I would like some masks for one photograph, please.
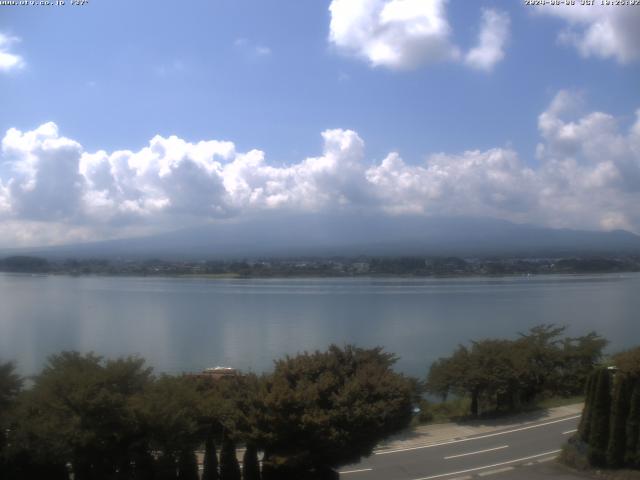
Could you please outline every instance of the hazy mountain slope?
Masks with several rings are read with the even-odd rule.
[[[269,256],[383,255],[554,255],[640,253],[640,237],[625,231],[600,232],[553,229],[516,224],[501,220],[469,218],[433,218],[402,216],[397,217],[301,215],[284,219],[266,216],[243,222],[225,222],[152,236],[55,247],[21,250],[30,253],[50,256],[111,257],[215,258]]]

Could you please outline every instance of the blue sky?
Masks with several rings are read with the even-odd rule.
[[[625,228],[639,233],[640,127],[636,115],[640,102],[640,7],[528,7],[513,1],[347,0],[304,2],[296,0],[158,2],[90,0],[86,6],[74,6],[67,0],[65,6],[0,6],[0,135],[4,137],[0,169],[0,213],[7,245],[58,243],[143,233],[233,217],[266,209],[323,211],[343,208],[377,209],[383,214],[483,215],[548,226],[599,229]],[[174,135],[183,143],[151,160],[142,152],[156,135],[165,140]],[[190,147],[201,141],[233,141],[233,151],[221,155],[213,146],[201,157]],[[193,177],[177,175],[190,167],[202,169],[203,186],[193,187]],[[238,167],[252,150],[263,152],[263,159],[245,168]],[[130,150],[127,172],[121,171],[114,151]],[[176,198],[172,190],[194,190],[193,198]],[[541,125],[543,112],[556,123]],[[90,177],[104,169],[109,179]],[[103,149],[106,154],[98,160],[90,156]],[[398,155],[402,164],[389,160],[389,155]]]

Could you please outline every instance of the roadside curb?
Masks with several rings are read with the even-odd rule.
[[[459,441],[479,435],[488,434],[505,430],[523,428],[546,422],[550,422],[580,415],[583,407],[582,403],[552,408],[535,412],[529,412],[495,420],[476,420],[458,423],[434,424],[419,426],[401,433],[384,442],[372,451],[375,456],[399,450],[408,450],[424,448],[450,442]]]

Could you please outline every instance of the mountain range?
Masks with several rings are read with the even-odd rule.
[[[462,256],[550,256],[640,254],[640,236],[621,230],[605,232],[547,228],[487,218],[343,215],[306,215],[283,217],[267,215],[247,221],[222,221],[212,224],[143,237],[100,241],[51,247],[5,250],[0,254],[30,254],[54,258],[67,257],[83,258],[92,257],[136,259],[145,258],[184,259],[218,259],[272,257],[375,256],[399,256],[412,255],[435,256],[451,255]]]

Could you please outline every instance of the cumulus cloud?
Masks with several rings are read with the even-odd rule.
[[[579,5],[560,8],[552,8],[536,9],[539,13],[554,16],[565,20],[566,26],[559,35],[560,42],[575,47],[582,57],[613,58],[623,64],[640,59],[640,9],[634,7],[597,5],[587,7]]]
[[[391,214],[406,212],[443,215],[475,215],[496,217],[518,222],[536,223],[548,226],[610,230],[620,228],[640,232],[640,144],[640,109],[636,114],[636,120],[626,134],[613,116],[602,112],[579,113],[583,103],[580,93],[560,91],[537,120],[541,140],[536,151],[539,164],[534,167],[527,165],[512,149],[496,148],[485,151],[469,151],[454,155],[442,153],[429,157],[424,165],[408,165],[396,153],[392,153],[378,165],[366,170],[367,178],[383,201],[384,209]]]
[[[640,233],[640,112],[628,129],[609,113],[586,110],[580,93],[560,91],[538,118],[539,143],[536,150],[537,164],[529,165],[513,149],[497,147],[486,150],[431,154],[423,163],[408,163],[395,151],[376,163],[366,157],[364,140],[353,130],[334,129],[323,132],[324,147],[320,155],[282,166],[271,165],[261,150],[238,151],[232,142],[211,140],[194,143],[178,138],[157,136],[139,150],[85,152],[79,142],[63,137],[54,123],[47,123],[31,131],[7,130],[1,144],[5,175],[0,178],[0,230],[5,242],[62,241],[141,234],[232,217],[240,219],[269,211],[285,215],[306,212],[366,212],[389,216],[402,214],[484,216],[556,227],[600,229],[624,228]]]
[[[544,188],[540,193],[540,205],[548,214],[549,221],[565,226],[575,223],[595,228],[622,228],[640,232],[640,212],[637,207],[640,201],[640,110],[636,112],[636,120],[625,134],[616,118],[609,114],[601,112],[590,112],[576,117],[575,110],[580,108],[581,100],[579,95],[566,91],[560,91],[556,96],[547,110],[539,116],[538,127],[543,141],[537,146],[537,156],[543,164],[539,175],[545,180]]]
[[[431,156],[424,165],[407,165],[395,152],[386,157],[379,166],[372,167],[367,172],[367,179],[373,185],[380,196],[384,198],[383,209],[390,213],[413,213],[443,215],[462,215],[500,217],[515,220],[525,220],[535,208],[535,193],[527,188],[537,181],[535,173],[521,162],[513,150],[496,148],[485,151],[468,151],[455,155],[441,153]]]
[[[467,65],[473,68],[486,71],[492,70],[494,66],[504,58],[504,47],[509,35],[510,27],[510,17],[505,13],[490,9],[484,9],[482,15],[482,23],[477,46],[471,49],[465,56],[464,60]]]
[[[383,66],[398,69],[414,68],[420,64],[458,58],[460,54],[457,48],[450,42],[451,30],[445,12],[445,0],[436,0],[429,2],[418,0],[333,0],[329,8],[331,14],[330,39],[337,47],[366,59],[374,66]]]
[[[452,40],[452,29],[447,18],[446,9],[447,0],[333,0],[329,7],[331,15],[329,41],[341,51],[364,59],[373,66],[401,70],[412,69],[425,64],[446,61],[461,61],[473,68],[489,70],[504,57],[504,44],[509,34],[509,19],[508,14],[494,10],[484,10],[478,45],[465,54]]]
[[[2,142],[2,150],[5,161],[9,163],[13,174],[7,185],[11,200],[11,210],[21,218],[38,220],[49,219],[70,219],[79,211],[82,182],[78,169],[81,152],[81,146],[76,142],[59,136],[57,126],[53,123],[47,123],[32,131],[23,133],[15,129],[9,129]]]
[[[19,38],[10,36],[1,32],[0,33],[0,72],[7,72],[20,69],[25,65],[23,58],[19,55],[11,51],[12,46],[20,41]]]

